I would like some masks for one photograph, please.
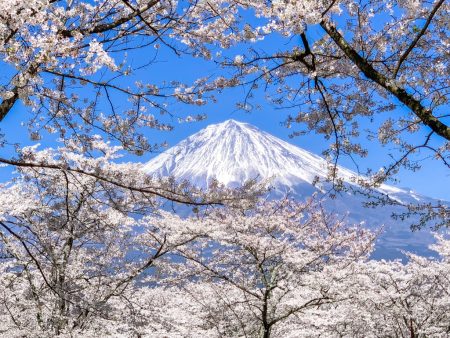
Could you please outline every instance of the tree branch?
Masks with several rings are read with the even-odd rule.
[[[141,9],[136,9],[132,8],[133,11],[130,14],[110,23],[100,24],[89,29],[83,29],[79,31],[82,34],[96,34],[105,32],[115,28],[137,17],[141,17],[141,14],[148,10],[152,7],[159,3],[159,0],[151,1]],[[74,32],[76,32],[76,29],[72,30],[63,30],[59,33],[64,37],[68,38],[72,37]]]
[[[140,193],[153,195],[175,202],[182,204],[201,206],[216,205],[223,205],[223,201],[227,199],[220,200],[214,200],[202,202],[203,201],[196,201],[195,199],[187,197],[182,194],[175,191],[171,191],[166,189],[131,186],[96,173],[87,171],[79,168],[73,168],[61,165],[44,163],[23,162],[14,160],[9,160],[4,158],[0,158],[0,163],[8,164],[19,167],[38,168],[50,169],[70,172],[89,176],[113,185],[120,188]]]
[[[438,1],[427,19],[426,23],[409,46],[406,51],[402,54],[394,71],[393,76],[394,80],[396,78],[402,64],[405,61],[409,54],[414,48],[418,42],[420,38],[424,35],[433,18],[435,14],[442,5],[443,4],[445,0],[441,0],[439,1]]]
[[[407,106],[425,125],[429,127],[438,135],[450,141],[450,127],[443,123],[437,118],[433,116],[431,111],[423,106],[420,101],[416,100],[412,95],[407,93],[405,89],[397,85],[393,80],[389,79],[375,69],[364,59],[359,55],[330,22],[323,20],[320,25],[350,60],[350,61],[354,63],[364,75],[385,89],[396,97],[401,102]]]

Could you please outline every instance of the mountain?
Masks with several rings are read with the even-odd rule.
[[[207,187],[212,178],[230,187],[238,186],[250,179],[270,179],[270,183],[273,188],[272,196],[281,196],[287,193],[299,199],[303,199],[315,192],[320,194],[327,190],[327,185],[314,185],[316,178],[325,179],[327,175],[327,162],[319,156],[288,143],[249,124],[232,120],[228,120],[222,123],[211,125],[189,137],[145,164],[143,169],[149,174],[155,176],[172,176],[181,180],[185,179],[200,187]],[[384,231],[377,243],[374,256],[386,258],[401,257],[401,250],[408,250],[423,254],[430,254],[426,247],[434,240],[428,231],[411,232],[408,222],[394,221],[390,216],[394,211],[399,211],[398,207],[388,206],[373,209],[363,207],[364,197],[350,192],[339,193],[334,199],[327,198],[325,204],[329,211],[344,215],[352,222],[364,221],[366,226],[372,229],[377,229],[384,224]],[[430,198],[419,195],[408,189],[403,189],[383,184],[377,192],[404,203],[433,202]],[[343,167],[338,167],[338,172],[345,184],[358,189],[352,180],[357,174]]]

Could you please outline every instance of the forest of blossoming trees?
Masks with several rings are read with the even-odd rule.
[[[337,191],[343,188],[336,165],[344,156],[362,162],[367,153],[361,134],[394,150],[390,162],[380,164],[381,170],[362,172],[355,180],[368,192],[404,169],[418,170],[422,162],[414,155],[422,151],[448,169],[450,132],[448,112],[449,80],[449,1],[401,0],[286,0],[282,1],[188,0],[0,0],[0,163],[11,171],[11,179],[0,184],[0,337],[450,337],[450,241],[445,232],[436,233],[436,259],[407,253],[405,261],[370,260],[376,234],[328,213],[313,196],[302,203],[287,198],[271,202],[260,198],[264,186],[259,182],[248,182],[236,190],[212,183],[207,191],[169,177],[156,179],[144,173],[140,165],[121,161],[123,154],[142,155],[159,149],[165,139],[147,139],[149,129],[170,131],[179,106],[200,106],[214,101],[216,94],[241,85],[247,93],[236,105],[247,111],[255,91],[264,91],[269,101],[286,111],[285,123],[298,135],[317,133],[332,143],[323,150],[330,164],[328,178]],[[194,56],[223,70],[219,75],[201,74],[191,84],[171,80],[155,84],[139,79],[140,72],[169,66],[158,62],[158,53],[140,67],[127,61],[135,53],[147,53],[149,48],[185,58]],[[431,224],[442,229],[449,225],[448,205],[405,205],[405,215],[420,214],[420,226]],[[27,146],[10,141],[17,131],[3,128],[4,123],[19,113],[26,128],[17,127],[29,140],[51,141],[59,147]],[[193,208],[191,215],[183,217],[160,207],[165,200]],[[275,51],[254,46],[275,35],[281,41]],[[185,121],[197,120],[204,116],[182,116]]]

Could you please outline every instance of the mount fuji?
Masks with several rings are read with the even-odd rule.
[[[175,146],[167,150],[144,165],[143,170],[150,175],[157,177],[172,176],[180,180],[187,180],[196,186],[207,188],[210,181],[214,179],[229,187],[236,187],[251,179],[268,179],[273,190],[272,195],[280,197],[288,193],[293,197],[301,200],[315,193],[322,194],[327,186],[314,184],[318,177],[321,181],[326,179],[328,164],[326,160],[312,153],[288,143],[249,124],[232,120],[228,120],[222,123],[211,125],[187,138]],[[324,203],[328,211],[342,215],[346,215],[349,222],[363,222],[369,228],[375,230],[383,226],[382,234],[379,236],[373,258],[401,258],[404,250],[427,255],[431,254],[427,246],[433,242],[433,236],[426,230],[412,232],[409,227],[409,223],[391,219],[391,213],[401,211],[398,206],[386,206],[375,208],[365,208],[362,203],[366,200],[362,195],[349,192],[337,193],[334,199],[324,197]],[[432,199],[418,194],[408,189],[402,189],[384,184],[377,189],[378,193],[403,203],[436,202]],[[358,190],[352,179],[358,175],[343,167],[338,167],[338,174],[345,184]]]

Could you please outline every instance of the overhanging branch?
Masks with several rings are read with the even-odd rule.
[[[365,76],[385,89],[397,98],[401,102],[407,106],[421,121],[438,135],[450,141],[450,127],[443,123],[432,114],[431,110],[427,109],[417,100],[403,88],[397,85],[393,80],[389,79],[375,69],[363,58],[359,55],[330,22],[324,20],[319,24],[345,54],[359,69]]]
[[[24,162],[10,159],[0,158],[0,163],[12,165],[17,167],[32,168],[37,168],[55,170],[84,175],[91,177],[120,188],[139,193],[160,197],[177,203],[198,206],[221,205],[228,200],[227,198],[206,200],[206,201],[199,200],[194,197],[186,196],[179,192],[166,189],[168,188],[148,187],[142,187],[130,185],[122,182],[102,175],[95,172],[88,171],[78,168],[73,168],[68,166],[55,164],[44,163]]]
[[[439,0],[435,5],[433,9],[428,17],[426,22],[419,33],[417,34],[415,38],[404,53],[402,54],[394,71],[393,78],[396,78],[399,71],[403,62],[405,61],[412,50],[414,49],[418,42],[421,38],[426,32],[434,16],[438,10],[443,4],[445,0]]]

